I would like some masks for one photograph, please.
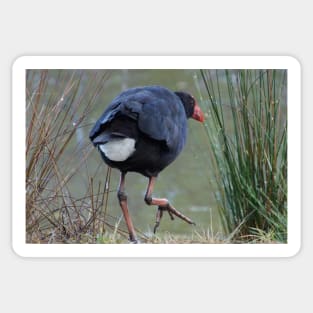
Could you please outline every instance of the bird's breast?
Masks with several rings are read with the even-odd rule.
[[[112,161],[121,162],[126,160],[136,151],[135,146],[135,140],[131,138],[125,138],[121,139],[114,139],[106,143],[99,145],[99,149],[104,153],[106,157]]]

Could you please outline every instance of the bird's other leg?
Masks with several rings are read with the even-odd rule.
[[[127,195],[125,191],[125,179],[126,173],[122,172],[120,177],[120,181],[117,195],[121,209],[122,209],[123,215],[128,229],[130,242],[134,243],[138,243],[138,242],[133,224],[129,213],[127,201]]]
[[[147,189],[145,196],[145,202],[149,205],[156,205],[158,206],[158,210],[156,216],[156,222],[154,228],[154,234],[159,226],[160,222],[160,221],[163,215],[163,211],[165,211],[166,210],[169,214],[171,219],[174,220],[174,215],[180,218],[190,224],[195,224],[191,219],[187,217],[177,210],[171,205],[167,199],[163,198],[153,198],[152,195],[156,178],[157,177],[150,177]]]

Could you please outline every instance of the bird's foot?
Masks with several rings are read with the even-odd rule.
[[[132,244],[140,244],[140,241],[137,239],[136,238],[134,239],[129,238],[129,243]]]
[[[156,231],[160,224],[163,214],[164,211],[167,211],[172,221],[173,219],[174,221],[174,215],[185,221],[190,224],[195,225],[196,225],[192,220],[177,210],[169,203],[165,206],[158,206],[158,208],[156,216],[156,220],[154,228],[154,233],[156,233]]]

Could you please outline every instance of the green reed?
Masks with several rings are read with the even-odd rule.
[[[283,70],[201,70],[201,77],[205,94],[201,102],[207,114],[205,128],[211,150],[211,167],[215,177],[217,191],[215,195],[223,226],[225,231],[235,238],[249,240],[271,234],[272,241],[287,242],[287,94],[287,71]]]

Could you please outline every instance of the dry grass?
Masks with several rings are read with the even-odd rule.
[[[275,240],[274,237],[267,233],[261,233],[253,235],[241,237],[236,237],[236,239],[232,236],[225,237],[220,234],[216,234],[212,235],[209,231],[193,231],[191,235],[180,235],[174,234],[167,232],[160,234],[153,235],[152,233],[149,237],[141,238],[140,243],[143,244],[278,244],[282,243]],[[128,240],[123,236],[117,232],[109,233],[101,237],[99,237],[97,243],[110,244],[129,244]]]
[[[104,83],[108,76],[108,72],[51,70],[27,70],[26,109],[27,132],[26,137],[26,241],[30,243],[85,242],[96,242],[97,236],[114,227],[105,216],[107,208],[107,201],[109,194],[110,169],[106,168],[104,184],[94,182],[93,177],[88,171],[88,167],[86,161],[93,148],[84,134],[89,130],[90,125],[86,124],[87,118],[101,94]],[[74,179],[78,179],[83,167],[85,170],[86,188],[83,194],[78,197],[72,194],[71,183]]]

